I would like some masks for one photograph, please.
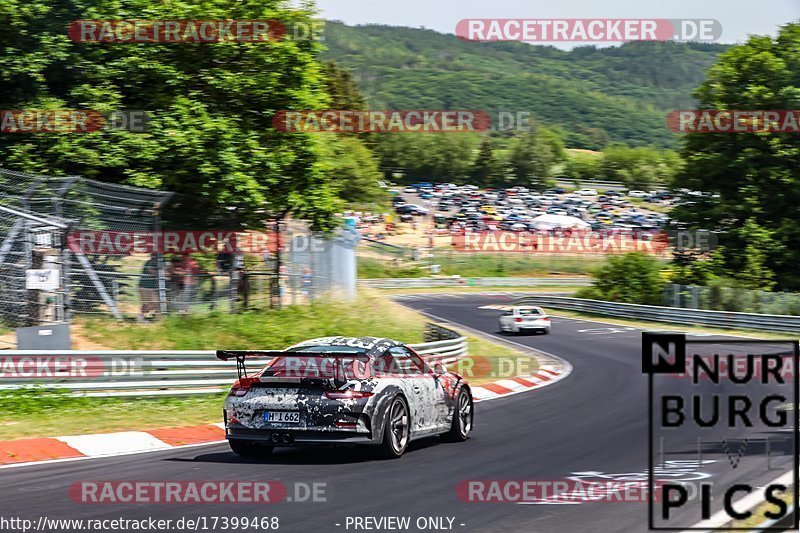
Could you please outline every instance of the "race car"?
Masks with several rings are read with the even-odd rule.
[[[383,458],[401,457],[412,440],[440,434],[450,441],[466,441],[473,426],[473,400],[469,384],[460,375],[447,371],[441,363],[430,365],[411,348],[394,340],[372,337],[323,337],[309,340],[280,351],[249,351],[217,350],[217,357],[222,360],[236,359],[239,378],[233,385],[224,403],[223,415],[227,439],[233,453],[244,456],[261,456],[271,453],[275,447],[311,445],[371,445]],[[246,360],[255,357],[272,357],[271,361],[254,375],[247,375]]]
[[[528,331],[539,331],[548,334],[551,330],[551,322],[550,318],[541,307],[535,306],[513,306],[505,309],[503,313],[499,318],[499,327],[501,332],[518,333]]]

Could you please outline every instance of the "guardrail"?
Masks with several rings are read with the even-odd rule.
[[[468,286],[485,287],[491,286],[522,287],[536,287],[559,286],[579,287],[591,285],[591,278],[569,277],[533,278],[511,277],[477,277],[473,278],[465,277],[425,277],[423,278],[392,278],[362,279],[358,281],[360,286],[374,288],[402,288],[406,289],[415,288],[458,287]]]
[[[79,396],[98,397],[174,396],[226,392],[237,376],[235,364],[216,359],[214,350],[180,351],[132,351],[126,350],[94,351],[61,350],[57,351],[33,351],[7,350],[0,353],[0,391],[34,386],[49,389],[66,389]],[[451,363],[468,354],[467,338],[439,324],[429,324],[426,330],[426,342],[408,345],[429,362]],[[249,368],[257,369],[268,363],[269,358],[252,358],[247,361]],[[51,373],[43,378],[42,371]]]
[[[642,320],[646,320],[684,325],[708,326],[712,327],[798,333],[800,329],[800,316],[782,315],[772,315],[749,313],[691,309],[632,304],[545,295],[537,295],[522,298],[516,302],[557,309],[568,310],[601,315]]]

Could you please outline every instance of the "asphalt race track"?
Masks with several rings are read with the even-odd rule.
[[[598,532],[647,531],[647,503],[618,502],[531,504],[461,502],[456,495],[456,485],[462,480],[562,480],[576,476],[586,479],[616,479],[646,475],[648,466],[647,379],[641,372],[641,331],[594,322],[553,318],[553,334],[510,337],[523,346],[534,347],[568,360],[574,367],[571,375],[559,383],[538,390],[476,405],[476,427],[467,443],[442,443],[435,439],[415,443],[401,460],[380,461],[367,458],[357,449],[287,449],[261,460],[239,459],[223,444],[125,456],[0,469],[0,516],[31,518],[118,518],[243,517],[278,516],[281,531],[356,531],[346,527],[347,516],[410,516],[412,527],[417,517],[454,517],[452,530],[468,532]],[[105,505],[75,503],[67,494],[71,483],[87,480],[279,480],[292,490],[293,483],[326,483],[327,502],[287,502],[271,505]],[[761,453],[749,448],[734,471],[721,450],[703,452],[703,465],[678,480],[695,477],[724,482],[731,476],[763,485],[788,470],[790,452],[775,448],[770,471]],[[471,295],[458,297],[418,297],[402,301],[408,306],[495,335],[498,311],[478,307],[508,301],[508,297]],[[693,450],[669,452],[668,460],[695,460]],[[699,515],[684,516],[679,527],[689,526],[701,519]],[[718,497],[712,510],[722,508]]]

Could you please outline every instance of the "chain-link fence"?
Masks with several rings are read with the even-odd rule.
[[[339,286],[355,286],[355,263],[348,265],[346,251],[352,249],[352,237],[327,239],[312,236],[302,223],[294,222],[279,226],[280,240],[271,221],[264,221],[265,230],[219,230],[205,228],[200,220],[195,228],[185,229],[185,219],[180,229],[165,228],[160,215],[172,199],[171,193],[71,177],[40,176],[0,169],[0,321],[14,327],[68,321],[73,314],[93,315],[144,320],[168,314],[182,314],[220,310],[235,312],[243,309],[307,303]],[[58,279],[45,289],[31,289],[31,276],[38,270],[48,270]]]
[[[66,268],[62,246],[70,221],[54,216],[43,217],[22,207],[14,209],[0,204],[0,321],[9,326],[24,326],[34,324],[50,324],[63,322],[68,298],[61,275]]]

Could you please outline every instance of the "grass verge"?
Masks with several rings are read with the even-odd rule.
[[[737,528],[743,530],[750,530],[757,531],[757,527],[763,524],[771,519],[764,514],[767,512],[775,513],[777,508],[774,504],[764,502],[752,510],[752,514],[748,519],[739,521],[734,521],[724,526],[728,528]],[[788,508],[792,506],[794,499],[794,492],[790,490],[777,497],[786,503]],[[773,528],[777,526],[772,525]]]
[[[496,343],[481,337],[473,336],[466,332],[460,332],[467,337],[470,349],[470,357],[447,366],[449,370],[459,373],[472,385],[480,385],[502,379],[508,379],[521,375],[530,375],[535,374],[539,367],[537,359],[512,348],[505,344]],[[458,328],[452,328],[458,331]]]
[[[459,253],[448,250],[434,250],[434,257],[426,261],[440,265],[440,273],[444,275],[459,275],[464,277],[542,277],[564,275],[587,275],[606,263],[605,256],[587,256],[573,257],[555,254],[549,255],[516,254],[508,253],[489,254],[481,253]],[[396,263],[389,259],[360,256],[358,260],[358,278],[394,278],[426,276],[431,272],[427,269],[417,267],[416,263],[405,261]]]
[[[362,295],[354,302],[327,300],[318,300],[307,306],[289,306],[279,310],[254,311],[236,314],[221,312],[198,315],[173,315],[152,324],[122,323],[109,320],[85,320],[81,324],[87,339],[105,345],[111,349],[135,349],[191,350],[224,348],[233,349],[279,349],[309,338],[340,335],[347,336],[371,335],[398,339],[410,343],[423,342],[425,318],[411,310],[388,300],[380,294],[361,290]]]
[[[0,440],[9,440],[23,438],[109,432],[113,431],[142,430],[162,427],[187,426],[219,422],[222,418],[221,411],[224,394],[205,395],[201,397],[147,399],[143,398],[82,398],[71,396],[67,391],[32,391],[0,392],[0,407],[4,415],[0,419]]]
[[[393,295],[402,294],[415,294],[440,293],[467,294],[472,293],[477,294],[489,292],[506,292],[519,293],[529,292],[533,294],[550,293],[555,293],[562,294],[567,293],[571,294],[581,287],[569,286],[531,286],[527,285],[511,286],[506,285],[502,286],[477,286],[460,285],[448,287],[414,288],[384,288],[376,289],[384,293]]]

